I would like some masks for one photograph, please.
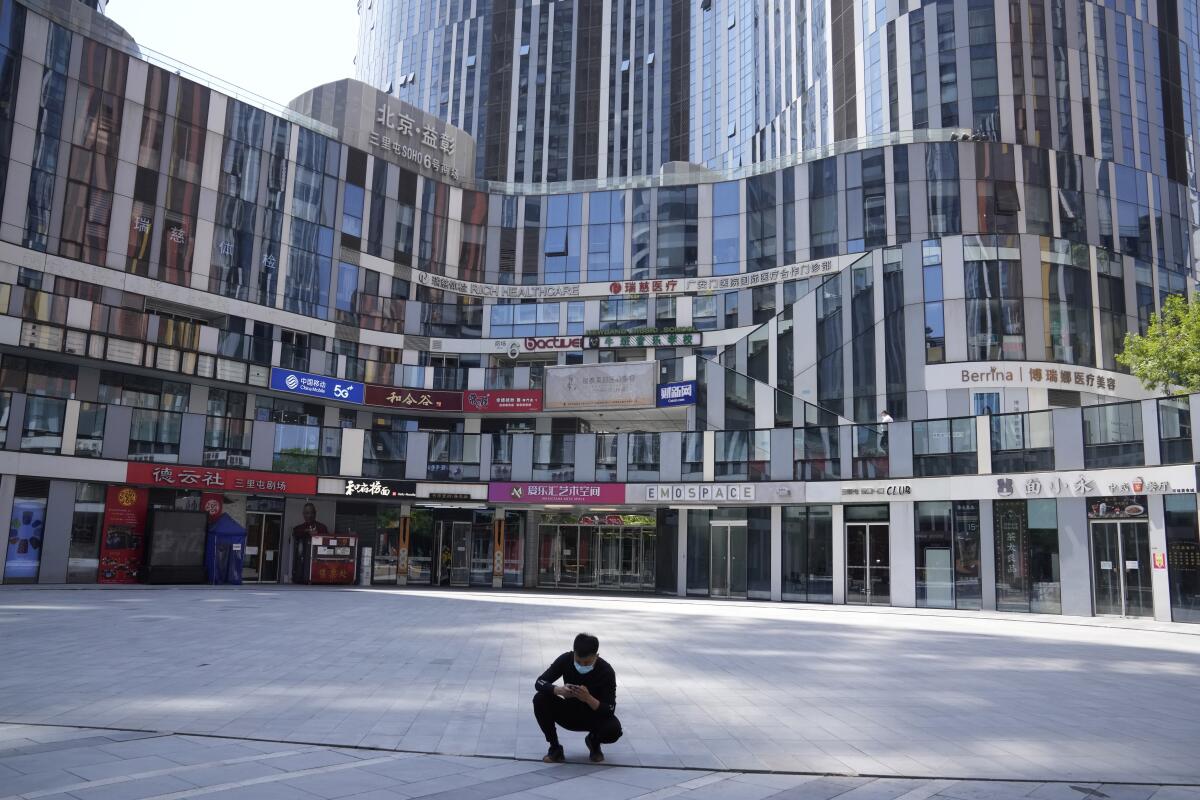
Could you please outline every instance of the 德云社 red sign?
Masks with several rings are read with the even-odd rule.
[[[429,390],[366,384],[364,401],[367,405],[418,411],[439,412],[520,413],[540,411],[543,407],[541,390],[469,390],[465,392]]]
[[[365,388],[364,402],[368,405],[392,408],[432,411],[463,411],[463,396],[461,392],[428,390],[367,384]]]
[[[542,392],[538,390],[468,390],[464,395],[463,409],[468,412],[493,413],[534,412],[542,410]]]
[[[257,471],[130,462],[127,466],[126,482],[135,485],[148,485],[153,487],[203,490],[208,492],[231,491],[247,492],[258,491],[286,494],[309,495],[316,493],[317,479],[315,475],[283,474]]]

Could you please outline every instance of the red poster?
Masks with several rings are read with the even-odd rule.
[[[542,392],[538,390],[468,390],[464,396],[464,410],[469,412],[496,413],[535,412],[542,410]]]
[[[122,486],[109,486],[107,493],[101,540],[98,583],[130,584],[138,582],[143,561],[148,497],[148,490]]]
[[[364,401],[366,405],[414,410],[435,411],[463,411],[463,396],[461,392],[451,391],[437,391],[367,384],[365,388],[365,396]]]
[[[140,462],[130,462],[127,466],[127,483],[169,488],[196,489],[211,493],[227,491],[246,492],[263,492],[279,494],[311,495],[316,493],[317,479],[315,475],[286,474],[254,471],[152,464]]]

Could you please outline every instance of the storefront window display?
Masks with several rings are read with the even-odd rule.
[[[97,579],[100,550],[100,539],[105,507],[105,485],[96,483],[80,483],[77,487],[71,534],[67,574],[67,583],[95,583]]]
[[[1164,497],[1165,511],[1168,578],[1172,617],[1173,621],[1200,623],[1200,536],[1197,529],[1197,511],[1195,494],[1178,494]]]
[[[937,501],[916,503],[916,594],[918,607],[981,609],[979,510],[978,501]]]
[[[996,576],[996,603],[999,611],[1060,614],[1062,609],[1058,535],[1055,500],[1004,500],[993,503]]]

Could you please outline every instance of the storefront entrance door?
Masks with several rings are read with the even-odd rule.
[[[890,603],[890,565],[889,526],[885,524],[849,523],[846,527],[847,577],[846,602],[852,604],[875,604],[886,605]]]
[[[1153,615],[1153,603],[1147,522],[1142,521],[1099,521],[1091,523],[1095,601],[1095,614],[1135,617]]]
[[[254,583],[279,582],[279,553],[282,523],[282,515],[277,513],[247,512],[247,539],[243,564],[242,579],[244,583]]]
[[[451,551],[450,570],[450,586],[468,586],[470,582],[470,540],[471,524],[467,522],[451,522],[450,547]]]
[[[746,556],[747,522],[743,520],[715,520],[711,523],[710,578],[710,597],[745,597],[747,589],[746,582]]]

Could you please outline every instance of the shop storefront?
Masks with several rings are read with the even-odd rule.
[[[656,565],[658,550],[657,520],[654,515],[611,512],[584,512],[578,513],[541,513],[538,525],[538,550],[537,583],[538,587],[580,589],[592,588],[635,591],[648,591],[656,589]]]

